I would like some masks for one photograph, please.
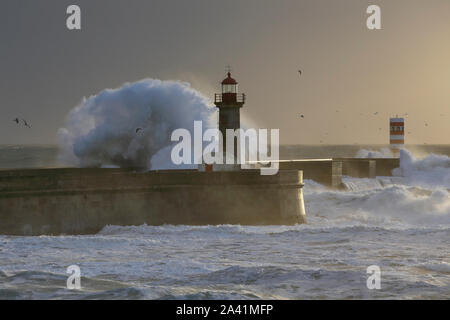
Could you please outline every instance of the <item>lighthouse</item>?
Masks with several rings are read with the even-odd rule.
[[[214,103],[219,110],[219,129],[223,138],[223,147],[222,149],[224,157],[224,164],[227,157],[226,129],[230,129],[235,130],[240,128],[240,108],[242,108],[245,102],[246,97],[244,93],[238,93],[238,83],[235,79],[231,77],[231,72],[227,72],[227,77],[221,82],[221,93],[215,94]],[[234,157],[237,157],[238,144],[237,137],[234,137]]]
[[[395,156],[399,156],[399,150],[403,147],[404,143],[404,118],[390,118],[390,125],[389,123],[390,131],[390,146],[391,150]]]

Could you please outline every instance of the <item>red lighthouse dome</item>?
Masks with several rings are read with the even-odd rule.
[[[226,78],[222,81],[222,85],[227,84],[232,85],[236,85],[237,83],[237,82],[233,77],[232,79],[231,74],[229,71],[227,74],[227,78]]]
[[[235,94],[237,93],[238,85],[237,81],[233,78],[232,79],[231,74],[232,73],[228,72],[227,77],[222,82],[222,94]]]
[[[238,83],[235,79],[231,77],[231,72],[228,72],[226,78],[221,82],[222,90],[222,94],[215,94],[215,105],[219,104],[221,105],[225,104],[229,105],[238,103],[238,107],[242,107],[242,105],[245,101],[245,94],[238,94]]]

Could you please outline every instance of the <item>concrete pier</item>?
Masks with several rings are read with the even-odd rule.
[[[400,166],[400,162],[399,158],[333,158],[333,161],[342,162],[342,175],[361,178],[374,178],[377,176],[392,176],[392,170]]]
[[[310,159],[278,160],[280,170],[302,170],[304,179],[311,179],[328,187],[335,188],[342,188],[342,175],[347,176],[361,178],[374,178],[377,176],[392,176],[392,170],[399,167],[400,163],[399,158],[335,158],[331,159]]]
[[[400,167],[400,159],[398,158],[371,158],[368,160],[374,160],[376,163],[376,176],[392,176],[392,170]]]
[[[279,166],[280,170],[299,170],[303,171],[303,178],[313,180],[326,186],[337,188],[341,187],[342,181],[342,161],[333,161],[333,159],[298,159],[296,160],[279,160]]]
[[[193,170],[154,171],[139,173],[126,169],[46,169],[0,170],[0,234],[17,235],[68,234],[87,234],[99,232],[105,225],[140,225],[145,223],[149,225],[174,224],[202,225],[213,224],[232,224],[255,225],[281,224],[288,225],[305,222],[305,212],[302,191],[302,172],[297,170],[283,170],[273,176],[261,176],[259,170],[246,170],[235,172],[200,172]]]
[[[342,160],[336,160],[342,162],[342,175],[360,178],[376,178],[376,162],[373,160],[369,160],[363,159],[365,160],[355,159],[348,159]]]

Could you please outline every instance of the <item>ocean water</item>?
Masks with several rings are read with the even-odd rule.
[[[349,191],[330,190],[312,181],[307,181],[303,190],[307,215],[307,224],[291,226],[247,226],[231,225],[209,226],[107,226],[97,235],[20,237],[0,235],[0,299],[266,299],[450,299],[450,146],[413,146],[402,154],[400,169],[396,170],[394,177],[378,177],[374,179],[343,178]],[[0,148],[0,168],[59,166],[56,147],[46,146],[38,147],[4,146]],[[302,158],[363,156],[386,153],[383,146],[353,146],[284,146],[281,150],[282,158]],[[81,290],[68,290],[66,267],[76,264],[81,268]],[[381,268],[381,289],[368,290],[367,285],[367,266],[376,265]]]

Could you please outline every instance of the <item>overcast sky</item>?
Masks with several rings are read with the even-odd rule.
[[[2,0],[0,14],[0,95],[0,144],[57,144],[57,129],[63,126],[66,114],[84,98],[97,93],[105,88],[112,88],[147,77],[187,81],[206,96],[211,97],[220,90],[219,83],[225,77],[225,65],[232,65],[233,75],[239,82],[240,91],[247,93],[248,101],[242,111],[243,117],[252,125],[263,128],[280,128],[281,143],[314,143],[345,144],[388,143],[388,117],[406,113],[406,143],[450,143],[450,0],[326,0],[180,0],[176,1],[126,0]],[[66,7],[77,3],[82,9],[82,31],[69,31],[66,27]],[[381,5],[382,30],[368,30],[366,26],[368,4]],[[31,129],[15,125],[11,120],[21,116],[33,124]],[[303,69],[302,77],[297,71]]]

